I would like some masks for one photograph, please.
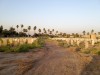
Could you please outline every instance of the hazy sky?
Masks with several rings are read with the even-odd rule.
[[[35,25],[39,28],[48,28],[52,29],[54,28],[56,30],[68,33],[77,32],[82,32],[83,30],[90,31],[92,29],[94,29],[96,31],[100,31],[100,0],[0,0],[0,25],[2,25],[7,28],[9,28],[11,26],[16,27],[16,25],[24,24],[25,26],[26,27],[30,25],[30,26],[34,27]]]

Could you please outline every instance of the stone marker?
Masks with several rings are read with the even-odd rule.
[[[86,50],[89,46],[89,42],[87,41],[85,41],[85,48]]]
[[[2,39],[3,41],[2,45],[5,46],[7,45],[7,39]]]
[[[72,46],[74,43],[72,38],[71,43]]]
[[[77,44],[79,47],[80,42],[81,41],[77,40]]]
[[[92,40],[92,46],[94,46],[95,42],[96,41]]]

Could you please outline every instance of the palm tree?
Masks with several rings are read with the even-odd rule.
[[[83,35],[87,34],[85,33],[87,32],[83,31]]]
[[[25,25],[21,24],[21,33],[22,31],[22,30],[24,26]]]
[[[0,29],[0,37],[2,34],[3,30],[3,26],[1,24]]]
[[[23,29],[23,32],[26,33],[27,31],[27,29]]]
[[[88,31],[87,35],[91,34],[89,33]]]
[[[44,33],[46,34],[46,30],[47,29],[43,28]]]
[[[50,29],[48,29],[48,34],[50,34]]]
[[[47,34],[47,31],[45,29],[44,33]]]
[[[74,35],[77,37],[79,37],[79,34],[77,33]]]
[[[96,35],[97,35],[97,33],[93,33]]]
[[[52,31],[50,31],[50,35],[52,35]]]
[[[27,31],[27,29],[23,29],[24,35],[27,36],[28,29]]]
[[[6,37],[10,34],[11,36],[11,32],[9,30],[5,29],[2,31],[3,36]]]
[[[35,25],[33,29],[34,31],[34,35],[36,32],[37,27]]]
[[[56,36],[58,33],[58,31],[56,31]]]
[[[30,29],[31,31],[31,26],[28,26],[28,36],[29,34]]]
[[[17,33],[18,31],[19,25],[15,26],[17,27]]]
[[[72,33],[72,36],[75,38],[76,37],[74,33]]]
[[[91,34],[95,33],[94,32],[93,28],[91,31]]]
[[[40,35],[41,32],[41,29],[38,30]]]
[[[54,32],[54,29],[52,29],[52,32]]]
[[[100,35],[100,32],[98,32],[98,35]]]
[[[16,28],[10,27],[9,31],[11,36],[14,36],[16,32],[15,29]]]
[[[52,35],[54,31],[54,30],[53,28],[52,31]]]

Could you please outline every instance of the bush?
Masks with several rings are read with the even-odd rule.
[[[56,40],[58,41],[58,45],[62,47],[66,47],[64,48],[69,47],[71,46],[69,45],[68,45],[66,41],[60,40]]]
[[[95,54],[100,55],[100,50],[97,48],[92,47],[87,49],[81,50],[82,53],[89,54]]]
[[[82,53],[89,54],[91,52],[89,50],[86,50],[82,51]]]
[[[100,55],[100,51],[98,51],[97,54]]]
[[[1,47],[0,48],[0,52],[6,52],[10,50],[10,47],[8,46],[3,46]]]
[[[44,38],[41,37],[37,39],[37,43],[42,46],[46,45],[45,44]]]
[[[16,48],[15,52],[28,52],[29,50],[29,48],[27,44],[22,44],[24,45],[21,45],[17,48]]]
[[[45,44],[45,42],[43,38],[41,37],[38,38],[38,39],[33,42],[31,47],[36,48],[40,48],[44,46]]]

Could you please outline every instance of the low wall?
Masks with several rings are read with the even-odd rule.
[[[95,43],[100,42],[100,39],[93,39],[81,38],[52,38],[52,40],[62,40],[66,41],[67,44],[72,44],[70,45],[77,44],[79,47],[80,45],[81,44],[79,43],[84,42],[85,46],[85,48],[88,48],[90,44],[91,45],[93,46]]]
[[[31,44],[38,38],[28,38],[30,37],[26,38],[27,37],[23,38],[0,38],[0,46],[6,46],[8,44],[16,45],[20,44],[29,43],[27,44]]]

